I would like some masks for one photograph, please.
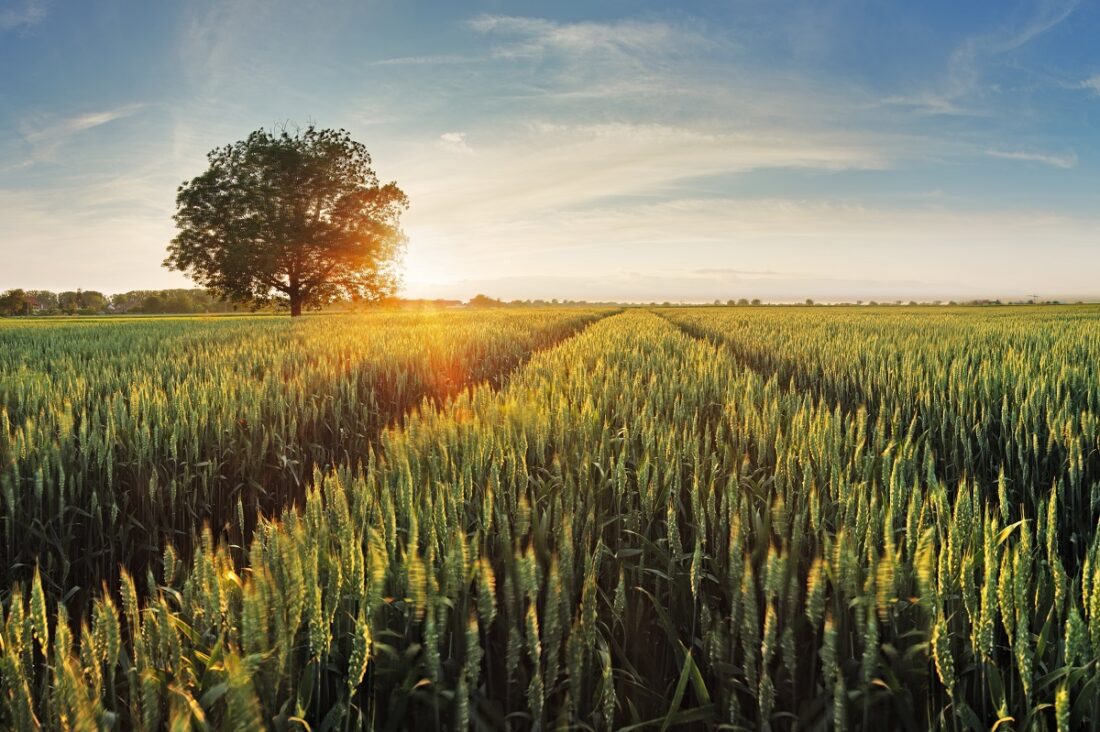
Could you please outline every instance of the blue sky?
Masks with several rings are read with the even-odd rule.
[[[369,147],[380,177],[397,181],[408,194],[407,295],[701,300],[735,297],[847,299],[1014,297],[1100,298],[1100,6],[1081,2],[638,2],[286,2],[279,0],[183,2],[0,0],[0,234],[0,287],[106,290],[186,285],[160,265],[171,237],[176,185],[202,171],[207,150],[284,121],[346,128]]]

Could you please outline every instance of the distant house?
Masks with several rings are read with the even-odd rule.
[[[27,305],[30,313],[43,313],[52,311],[58,309],[58,298],[55,292],[43,290],[29,290],[24,292],[24,301]]]

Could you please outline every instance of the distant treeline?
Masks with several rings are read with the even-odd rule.
[[[249,312],[250,308],[225,301],[214,292],[204,289],[136,290],[109,296],[95,290],[83,290],[60,292],[14,289],[0,294],[0,316],[99,315],[122,314],[191,314]],[[410,299],[393,297],[371,304],[339,301],[322,308],[327,311],[344,311],[375,307],[403,309],[538,307],[585,306],[613,306],[619,303],[597,303],[569,300],[521,300],[505,301],[478,294],[467,302],[456,299]],[[264,312],[276,311],[275,307],[267,307]]]
[[[467,308],[566,307],[620,307],[630,303],[608,302],[598,302],[578,300],[540,299],[531,299],[507,301],[479,294],[465,302],[457,299],[411,299],[390,297],[377,304],[382,307],[405,309],[430,309],[463,307]],[[338,303],[331,308],[336,309],[356,308],[352,303]]]
[[[587,307],[622,306],[632,304],[608,301],[593,301],[562,299],[553,298],[549,300],[541,299],[530,299],[505,301],[482,294],[478,294],[468,301],[464,306],[475,308],[530,307],[554,307],[571,306]],[[460,301],[450,301],[458,303]]]
[[[211,290],[197,289],[136,290],[108,296],[93,290],[83,290],[60,292],[14,289],[0,294],[0,316],[146,314],[193,314],[249,312],[249,308],[226,301]],[[339,301],[322,308],[327,311],[345,311],[376,307],[401,309],[478,308],[599,306],[618,307],[634,305],[672,307],[683,303],[662,302],[640,303],[600,302],[562,299],[531,299],[506,301],[479,294],[466,302],[456,299],[410,299],[393,297],[369,304],[346,301]],[[1060,304],[1059,301],[1031,299],[1004,302],[1000,300],[940,301],[925,302],[909,301],[907,305],[994,306],[1009,304]],[[775,305],[758,299],[714,300],[712,305],[743,306]],[[834,302],[829,305],[902,306],[904,301],[883,302],[858,300],[854,302]],[[807,298],[804,302],[784,304],[808,305],[823,304]],[[263,307],[264,312],[275,312],[277,307]]]
[[[14,289],[0,295],[0,316],[132,314],[190,314],[235,312],[241,308],[204,289],[137,290],[107,296],[100,292],[92,290],[81,290],[60,292]]]

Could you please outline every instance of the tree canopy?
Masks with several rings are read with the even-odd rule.
[[[406,240],[399,219],[409,203],[395,182],[381,184],[372,169],[369,153],[344,130],[318,129],[311,125],[304,130],[254,131],[247,139],[209,152],[207,171],[180,186],[175,217],[178,233],[171,243],[165,266],[187,273],[193,280],[233,301],[261,305],[275,301],[289,305],[292,315],[299,315],[304,308],[326,304],[338,298],[373,301],[394,293],[399,279],[396,269]]]
[[[0,316],[25,315],[30,313],[32,307],[31,302],[24,290],[20,289],[13,289],[5,292],[0,296]]]
[[[470,299],[468,306],[476,308],[483,308],[500,307],[504,305],[502,301],[483,294],[479,294]]]

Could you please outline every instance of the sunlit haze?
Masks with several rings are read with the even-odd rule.
[[[172,3],[0,0],[0,288],[123,290],[188,286],[183,275],[163,269],[177,185],[204,170],[206,151],[286,121],[346,129],[367,146],[382,180],[395,180],[409,196],[404,293],[410,297],[472,297],[698,301],[745,297],[781,300],[1026,298],[1096,299],[1100,266],[1100,6],[1074,2],[638,2],[482,3],[243,1]]]

